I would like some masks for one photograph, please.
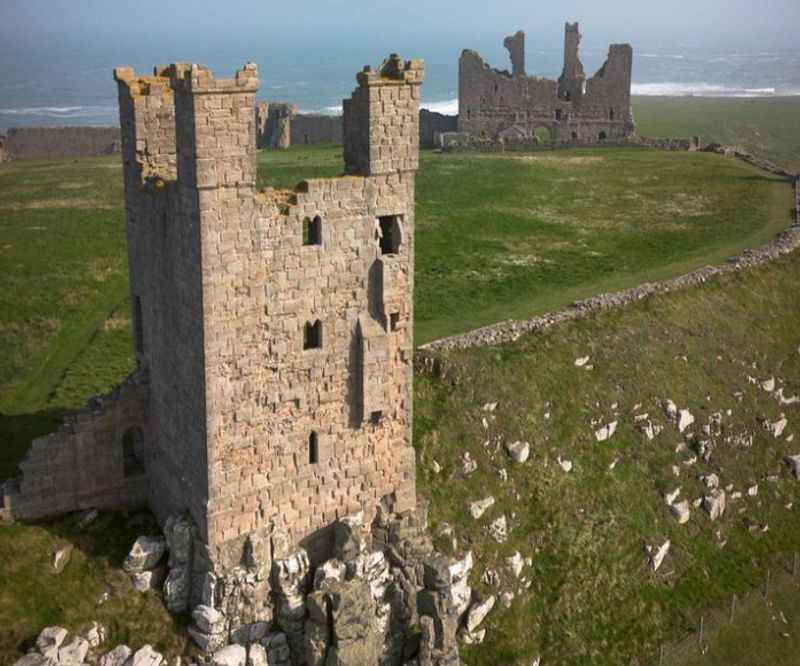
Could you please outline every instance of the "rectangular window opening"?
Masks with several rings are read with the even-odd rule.
[[[393,331],[399,330],[398,329],[400,321],[400,313],[390,313],[390,330]]]
[[[383,411],[373,411],[370,415],[370,420],[373,425],[377,425],[381,422],[383,415]]]
[[[304,329],[304,350],[321,349],[322,347],[322,324],[320,320],[318,320],[313,323],[307,322]]]
[[[402,234],[399,220],[399,216],[384,216],[379,218],[379,244],[382,255],[394,255],[399,253],[402,240],[401,236]]]

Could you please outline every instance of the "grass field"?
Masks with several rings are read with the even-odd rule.
[[[747,381],[747,375],[784,379],[786,395],[800,394],[800,334],[797,329],[799,259],[747,273],[499,348],[449,355],[456,391],[448,380],[418,377],[415,410],[420,489],[433,499],[433,522],[452,524],[462,544],[477,552],[475,586],[486,567],[498,568],[503,588],[516,591],[501,558],[515,549],[534,558],[531,590],[518,594],[509,611],[499,605],[490,617],[487,644],[464,650],[469,664],[527,664],[540,651],[544,663],[651,663],[661,643],[679,642],[707,609],[726,605],[733,591],[745,593],[800,546],[796,515],[784,507],[798,492],[778,463],[789,443],[766,436],[757,419],[787,413],[793,434],[799,406],[782,406]],[[791,187],[737,162],[716,156],[610,149],[490,157],[423,153],[418,183],[416,306],[418,343],[501,319],[525,317],[562,306],[578,298],[688,271],[766,241],[790,223]],[[118,157],[0,165],[0,344],[0,479],[13,473],[31,438],[52,430],[63,412],[121,381],[132,366],[120,163]],[[92,530],[78,531],[74,517],[35,526],[0,527],[0,628],[0,664],[25,647],[45,623],[64,623],[74,630],[95,618],[112,624],[112,641],[136,641],[145,634],[168,653],[183,650],[182,634],[153,597],[134,597],[117,567],[140,525],[109,515]],[[742,451],[719,442],[710,466],[684,467],[678,480],[670,475],[678,433],[663,417],[657,399],[671,398],[703,422],[715,410],[732,408],[725,433],[754,432],[755,446]],[[760,495],[734,504],[718,526],[695,510],[689,526],[676,526],[659,495],[676,484],[692,499],[701,492],[696,475],[713,467],[737,491],[758,480]],[[290,187],[303,177],[336,176],[341,170],[341,147],[315,147],[259,155],[259,184]],[[486,538],[485,522],[467,518],[465,502],[491,492],[499,499],[490,516],[506,510],[512,526],[509,542],[501,546]],[[669,107],[646,109],[636,102],[639,125],[649,135],[707,133]],[[495,448],[499,438],[529,438],[535,452],[530,463],[516,468]],[[55,590],[45,565],[54,544],[75,542],[77,551]],[[632,427],[632,407],[638,403],[668,430],[651,444]],[[658,575],[647,572],[641,545],[673,538],[673,548]],[[594,443],[592,419],[611,419],[616,401],[621,429],[608,444]],[[479,461],[479,471],[461,482],[457,460],[466,449]],[[488,434],[482,430],[483,403],[500,401]],[[710,132],[727,127],[722,103],[707,121]],[[595,370],[579,371],[571,361],[590,353]],[[113,604],[97,609],[95,601],[104,590],[112,592]],[[576,465],[568,475],[552,462],[559,455]],[[784,613],[800,615],[800,603],[787,600]],[[430,472],[434,457],[445,468],[441,476]],[[508,469],[509,481],[501,485],[496,470]],[[773,472],[781,476],[774,485],[762,479]],[[740,404],[731,397],[736,389],[746,392]],[[719,650],[729,645],[722,630]],[[731,136],[745,136],[737,124]]]
[[[792,187],[737,161],[710,154],[688,154],[626,149],[509,156],[423,154],[418,184],[416,327],[418,344],[508,318],[523,318],[562,307],[576,299],[682,273],[765,242],[790,222]],[[32,437],[50,431],[64,409],[81,405],[91,394],[110,389],[132,367],[120,158],[116,157],[51,162],[20,162],[0,165],[0,266],[6,276],[6,288],[0,295],[0,341],[7,353],[0,355],[0,424],[7,440],[0,450],[0,476],[11,474]],[[341,171],[341,147],[314,147],[259,154],[260,185],[289,186],[302,178],[335,175]]]
[[[700,97],[633,97],[633,106],[637,132],[644,136],[689,136],[700,135],[704,141],[740,146],[749,152],[768,158],[796,172],[800,172],[800,97],[736,99],[704,98]]]

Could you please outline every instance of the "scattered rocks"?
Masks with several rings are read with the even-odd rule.
[[[659,435],[663,432],[664,427],[659,424],[655,424],[649,420],[638,423],[638,428],[647,438],[650,441],[654,440]]]
[[[575,367],[583,368],[584,367],[590,362],[590,356],[586,356],[575,359],[574,363]]]
[[[711,493],[703,497],[702,505],[704,509],[708,514],[711,521],[717,520],[723,516],[726,508],[726,495],[724,490],[714,489]]]
[[[166,541],[163,537],[147,536],[140,536],[135,541],[128,555],[123,562],[123,569],[129,573],[138,573],[154,569],[159,563],[167,551],[167,546]]]
[[[470,513],[475,520],[479,519],[489,508],[495,504],[495,499],[492,495],[484,499],[470,503],[469,508]]]
[[[658,571],[670,549],[671,543],[668,539],[661,547],[656,550],[651,546],[647,546],[646,550],[651,568],[654,572]]]
[[[57,660],[59,649],[68,634],[68,630],[64,628],[55,626],[45,628],[41,631],[36,641],[36,648],[40,654],[50,659]]]
[[[491,402],[493,403],[487,403],[483,405],[483,411],[486,412],[490,412],[490,413],[495,411],[499,403],[495,402]]]
[[[144,646],[136,652],[133,655],[125,665],[126,666],[161,666],[165,661],[162,655],[154,650],[150,644]]]
[[[681,489],[680,487],[671,492],[668,492],[665,496],[665,501],[668,506],[672,505],[680,494]]]
[[[464,475],[468,476],[473,473],[477,470],[477,462],[473,459],[468,451],[465,451],[462,458],[462,470]]]
[[[503,543],[507,540],[508,532],[508,523],[505,515],[502,515],[490,524],[489,531],[490,536],[498,543]]]
[[[753,486],[748,487],[747,492],[748,496],[752,497],[756,497],[758,494],[759,488],[758,484],[751,485]]]
[[[90,648],[97,648],[106,641],[106,630],[104,626],[95,621],[91,624],[90,628],[86,631],[85,636],[86,641],[89,643]]]
[[[516,578],[520,577],[522,570],[524,566],[524,561],[520,553],[517,551],[511,556],[506,558],[506,563]]]
[[[572,471],[573,467],[573,463],[568,460],[563,460],[560,456],[557,458],[557,462],[564,472],[568,473]]]
[[[618,421],[614,421],[602,427],[595,432],[595,437],[598,442],[603,442],[609,440],[613,436],[616,431],[618,425]]]
[[[775,390],[776,386],[776,381],[774,377],[769,379],[761,382],[761,386],[764,391],[771,393]]]
[[[702,481],[707,488],[712,489],[718,488],[720,485],[720,480],[718,474],[712,473],[708,475],[701,476],[700,480]]]
[[[135,590],[141,593],[145,593],[151,590],[155,590],[160,589],[164,582],[166,577],[166,567],[160,566],[152,571],[144,571],[131,574],[131,581]]]
[[[768,431],[776,438],[780,438],[788,425],[788,420],[781,414],[781,418],[777,421],[773,423],[767,422],[765,424]]]
[[[120,645],[115,648],[100,658],[99,666],[124,666],[133,653],[130,647],[126,645]]]
[[[687,428],[693,424],[695,420],[694,417],[688,409],[679,410],[678,425],[679,432],[683,433]]]
[[[683,500],[683,501],[676,503],[670,505],[670,511],[680,525],[686,524],[689,521],[691,516],[690,505],[688,500]]]
[[[507,443],[505,446],[507,452],[512,459],[517,463],[525,463],[528,459],[530,455],[530,446],[528,442],[517,441],[512,443]]]
[[[53,550],[50,563],[50,570],[52,574],[58,575],[63,572],[70,560],[74,549],[73,544],[67,544],[57,547]]]
[[[468,610],[465,625],[466,632],[473,635],[475,632],[491,611],[495,605],[496,601],[496,597],[492,595],[482,602],[473,604]]]
[[[792,456],[785,456],[784,461],[796,479],[800,479],[800,455],[796,455]]]
[[[431,468],[433,472],[433,473],[438,475],[440,473],[442,469],[440,464],[435,460],[433,460],[431,464]]]
[[[229,645],[215,652],[213,656],[212,662],[214,666],[247,666],[247,651],[245,647],[240,645]]]
[[[664,410],[667,417],[673,420],[677,419],[678,412],[677,405],[671,400],[666,400],[663,404]]]
[[[58,651],[58,663],[71,666],[83,664],[90,647],[88,641],[81,637],[76,636],[67,644],[61,646]]]

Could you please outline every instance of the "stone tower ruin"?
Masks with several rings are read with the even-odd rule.
[[[232,79],[217,79],[202,66],[177,64],[143,77],[124,67],[114,72],[119,87],[131,283],[137,361],[150,379],[150,440],[145,448],[150,507],[161,518],[187,509],[215,560],[224,549],[240,547],[253,532],[278,524],[297,545],[340,517],[360,510],[372,515],[380,503],[399,513],[415,506],[414,454],[411,444],[412,320],[414,183],[418,160],[418,102],[423,73],[421,62],[403,62],[393,56],[381,70],[360,72],[354,97],[345,103],[345,178],[304,181],[294,191],[256,191],[255,65],[247,65]]]
[[[634,127],[631,105],[631,82],[633,54],[630,44],[614,44],[610,46],[607,60],[594,76],[587,79],[578,53],[581,37],[577,23],[566,23],[565,29],[563,72],[557,81],[525,74],[525,33],[521,31],[505,39],[504,45],[508,49],[512,65],[512,72],[492,69],[476,51],[464,50],[459,61],[459,131],[476,143],[501,143],[520,144],[543,143],[562,145],[598,144],[624,140],[633,135]]]
[[[471,554],[460,561],[435,555],[426,528],[426,509],[417,506],[412,432],[414,207],[419,153],[419,104],[424,65],[391,55],[377,71],[367,67],[357,75],[357,88],[344,104],[344,176],[307,180],[290,190],[257,189],[257,67],[248,63],[230,79],[218,79],[204,66],[176,63],[143,76],[128,68],[117,68],[134,346],[138,368],[124,384],[68,418],[58,432],[35,441],[15,480],[2,484],[2,516],[29,520],[87,508],[151,507],[163,529],[169,554],[167,566],[146,554],[154,539],[138,540],[125,563],[138,589],[161,588],[169,610],[192,613],[191,637],[206,652],[234,642],[267,654],[268,663],[280,666],[413,663],[428,666],[459,664],[456,636],[470,602]]]

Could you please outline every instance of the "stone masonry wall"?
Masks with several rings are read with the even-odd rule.
[[[206,525],[207,470],[202,269],[202,258],[198,193],[196,187],[194,136],[186,136],[185,125],[191,123],[195,112],[190,103],[178,105],[172,82],[193,74],[188,66],[179,65],[156,71],[153,76],[137,76],[129,68],[115,71],[119,89],[131,296],[134,318],[135,348],[138,364],[149,370],[151,394],[149,410],[154,435],[153,454],[149,461],[150,507],[162,521],[171,513],[188,510],[202,531]],[[200,100],[201,106],[218,106],[217,97]],[[181,148],[183,159],[179,166],[177,147]],[[254,118],[251,104],[248,117]],[[182,170],[184,177],[179,183],[178,176]]]
[[[273,523],[281,525],[295,545],[348,513],[363,510],[370,516],[384,497],[391,497],[394,510],[408,510],[415,505],[414,458],[411,440],[412,323],[414,186],[418,140],[417,107],[422,65],[389,59],[380,72],[363,72],[353,98],[360,103],[356,110],[345,102],[345,123],[359,139],[345,147],[347,178],[304,181],[295,191],[269,191],[256,195],[243,187],[210,189],[201,194],[201,207],[214,215],[203,223],[206,365],[209,453],[208,541],[211,548],[242,543],[246,536]],[[364,333],[359,324],[366,320],[378,327],[384,343],[375,357],[365,354]],[[392,218],[396,252],[381,253],[379,219]],[[365,395],[363,373],[375,361],[381,370],[380,382],[368,383],[377,393]],[[320,347],[304,349],[307,326],[321,325]],[[319,239],[304,245],[304,224],[318,220]],[[398,292],[404,295],[400,302],[390,297]],[[315,457],[310,452],[312,436],[315,441]]]
[[[422,147],[429,148],[433,148],[436,144],[436,135],[439,134],[458,131],[458,116],[451,116],[429,111],[425,109],[420,109],[420,143]]]
[[[631,135],[634,129],[631,102],[632,48],[626,44],[610,45],[608,59],[593,77],[586,79],[578,54],[580,37],[577,24],[567,24],[565,31],[565,60],[563,73],[558,81],[524,75],[524,33],[520,32],[504,41],[512,57],[513,73],[491,69],[475,51],[464,50],[459,61],[459,131],[480,139],[496,142],[530,143],[536,135],[543,132],[554,143],[594,144],[623,139]]]
[[[10,159],[52,159],[70,157],[81,157],[114,154],[120,151],[120,129],[115,127],[68,126],[66,127],[36,127],[8,128],[5,143],[5,149]]]
[[[145,457],[149,454],[152,432],[147,416],[148,389],[145,375],[137,372],[111,394],[93,398],[85,409],[67,415],[60,429],[53,433],[35,440],[20,467],[20,476],[6,482],[0,508],[15,519],[31,520],[89,508],[117,509],[144,506],[147,496],[147,478],[145,474]]]
[[[294,546],[307,541],[344,515],[362,510],[371,517],[382,501],[393,510],[406,511],[415,506],[415,469],[411,433],[412,328],[414,181],[419,141],[418,104],[423,65],[391,57],[378,72],[363,71],[343,121],[352,139],[345,147],[347,178],[304,181],[293,191],[255,191],[257,116],[254,112],[257,82],[255,66],[248,65],[230,80],[216,79],[205,68],[180,64],[156,70],[153,76],[138,76],[130,69],[115,70],[119,85],[131,281],[137,360],[150,374],[153,455],[148,458],[151,507],[163,522],[166,516],[187,510],[198,530],[198,550],[206,549],[203,565],[222,575],[239,565],[248,538],[280,525]]]
[[[339,115],[305,114],[296,114],[291,119],[291,145],[309,145],[326,143],[343,144],[343,117]]]

